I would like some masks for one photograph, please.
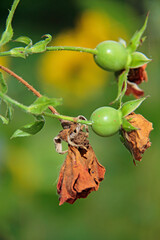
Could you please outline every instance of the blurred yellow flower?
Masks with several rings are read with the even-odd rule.
[[[5,68],[8,64],[7,65],[8,61],[8,57],[0,57],[0,65],[5,66]],[[1,68],[0,71],[2,71]]]
[[[8,66],[9,58],[10,57],[5,56],[1,56],[0,59],[0,65],[7,67]],[[6,48],[3,47],[1,48],[0,49],[1,52],[6,51]],[[1,68],[0,71],[2,71]]]
[[[41,60],[38,66],[38,71],[45,84],[47,83],[51,90],[51,86],[61,96],[66,100],[68,100],[69,105],[76,105],[78,101],[80,105],[86,98],[93,96],[105,85],[108,74],[107,72],[101,69],[94,63],[92,54],[75,52],[62,51],[52,52],[48,52],[43,55]],[[103,13],[94,11],[85,11],[82,15],[78,20],[74,28],[67,31],[62,32],[52,41],[51,45],[58,46],[78,46],[82,47],[95,48],[97,44],[103,41],[108,40],[118,40],[119,37],[126,38],[126,34],[124,29],[118,22],[107,15]]]

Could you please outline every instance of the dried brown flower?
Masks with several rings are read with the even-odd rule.
[[[57,191],[59,195],[59,201],[60,199],[59,205],[61,205],[65,202],[72,204],[79,198],[85,198],[93,191],[97,191],[99,187],[99,183],[104,179],[105,169],[98,161],[94,152],[89,142],[88,137],[88,130],[86,126],[74,123],[72,123],[62,130],[54,140],[56,146],[56,150],[60,153],[66,153],[62,151],[61,140],[68,142],[68,153],[64,162],[61,168],[59,177],[57,185]],[[87,130],[85,132],[83,128]]]
[[[151,145],[151,143],[149,139],[149,135],[151,131],[152,129],[153,131],[152,123],[145,119],[142,115],[138,114],[136,114],[133,112],[127,116],[126,115],[126,119],[138,130],[133,130],[129,132],[127,132],[124,130],[122,131],[126,146],[132,154],[134,159],[134,164],[135,162],[135,160],[140,161],[141,161],[143,153],[147,150],[146,149],[150,147]]]
[[[144,65],[138,68],[130,69],[128,74],[127,85],[127,89],[125,94],[128,95],[132,94],[137,98],[138,98],[144,95],[144,91],[137,86],[142,83],[144,81],[146,81],[146,83],[148,79],[147,74],[145,70],[145,69],[147,65],[148,64],[144,64]]]
[[[79,198],[85,198],[93,191],[97,191],[99,187],[99,183],[104,179],[105,169],[102,165],[100,165],[91,146],[86,150],[82,149],[78,149],[75,147],[69,146],[68,150],[68,154],[61,168],[61,169],[57,186],[57,191],[60,196],[59,198],[60,202],[59,205],[61,205],[65,202],[72,204]]]

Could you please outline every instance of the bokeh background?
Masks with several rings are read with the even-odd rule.
[[[19,138],[10,140],[11,136],[16,129],[32,121],[32,117],[15,108],[13,121],[7,126],[0,123],[0,240],[51,240],[55,239],[64,240],[80,239],[89,240],[103,239],[116,240],[149,240],[158,239],[160,235],[160,153],[159,95],[160,83],[159,79],[160,71],[159,65],[160,59],[160,29],[160,6],[158,0],[67,0],[33,0],[21,0],[13,19],[14,39],[21,35],[25,35],[32,38],[34,42],[38,42],[43,34],[50,33],[53,37],[52,45],[67,45],[89,47],[94,47],[103,40],[116,40],[120,37],[129,40],[133,33],[142,26],[147,12],[150,11],[149,22],[145,34],[147,38],[140,50],[153,60],[147,67],[149,82],[142,84],[145,94],[150,96],[137,111],[145,116],[149,121],[153,122],[154,130],[151,134],[152,147],[144,155],[143,160],[136,168],[132,162],[132,158],[120,141],[118,135],[108,138],[101,138],[90,131],[90,141],[100,162],[106,167],[105,179],[101,184],[99,190],[89,195],[87,199],[79,199],[72,205],[66,203],[59,208],[58,203],[58,196],[56,192],[56,185],[60,168],[65,157],[57,154],[54,148],[53,139],[61,129],[59,121],[51,119],[47,119],[44,129],[36,135],[29,138]],[[117,91],[116,84],[113,74],[105,72],[96,66],[90,54],[71,52],[52,52],[30,56],[26,60],[22,59],[1,57],[0,63],[10,68],[30,83],[42,93],[50,97],[63,97],[65,103],[57,109],[60,113],[72,116],[83,115],[89,119],[91,113],[98,107],[106,105],[114,99]],[[5,74],[9,87],[9,95],[25,104],[29,104],[36,100],[34,96],[13,78]],[[6,17],[13,0],[0,0],[0,33],[4,30]],[[18,45],[14,42],[6,46],[6,49]]]

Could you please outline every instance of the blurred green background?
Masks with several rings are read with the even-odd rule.
[[[0,124],[0,240],[50,240],[57,239],[62,240],[75,239],[94,240],[98,239],[121,240],[149,240],[158,239],[160,235],[160,168],[159,101],[159,92],[160,84],[159,77],[160,33],[159,29],[160,23],[160,6],[158,0],[145,0],[141,1],[129,0],[53,0],[21,0],[13,19],[14,39],[21,35],[26,35],[32,38],[34,42],[39,41],[42,35],[49,33],[53,36],[52,45],[68,45],[88,47],[94,47],[103,40],[118,40],[118,36],[128,40],[136,30],[142,26],[147,12],[150,11],[149,22],[145,34],[147,38],[140,50],[153,60],[147,67],[149,81],[142,86],[146,95],[151,95],[137,111],[153,123],[154,129],[151,134],[152,147],[144,154],[142,162],[135,167],[132,162],[132,158],[120,141],[118,135],[108,138],[100,138],[90,131],[90,141],[101,164],[106,167],[106,173],[104,181],[100,185],[99,191],[90,194],[87,199],[79,199],[72,205],[66,203],[59,208],[58,203],[58,196],[56,192],[56,185],[60,168],[65,157],[58,155],[55,151],[52,139],[56,136],[61,129],[59,122],[55,119],[47,119],[45,127],[40,133],[29,138],[9,139],[16,129],[32,121],[32,117],[15,108],[13,121],[7,126]],[[65,52],[30,55],[26,60],[13,58],[1,58],[0,63],[11,69],[30,83],[43,94],[53,97],[64,97],[64,105],[57,108],[60,113],[72,116],[83,115],[89,119],[91,113],[98,107],[106,105],[114,99],[117,91],[115,79],[112,73],[107,73],[96,66],[93,61],[92,56],[86,54]],[[35,97],[12,77],[5,75],[9,86],[9,95],[26,105],[34,101]],[[0,0],[0,33],[4,31],[5,21],[13,0]],[[18,46],[14,42],[6,47]],[[126,97],[127,100],[133,97]]]

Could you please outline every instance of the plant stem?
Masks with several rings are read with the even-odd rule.
[[[53,114],[48,113],[44,112],[43,115],[46,116],[59,119],[61,122],[61,124],[63,120],[71,121],[72,122],[84,124],[88,125],[92,125],[92,122],[90,121],[82,120],[77,118],[61,115],[57,112],[55,108],[51,106],[47,107],[52,111]],[[24,85],[38,97],[39,97],[43,96],[27,82],[22,78],[13,72],[9,69],[5,67],[0,65],[0,69],[4,70],[6,72],[17,79],[19,81]],[[29,113],[28,111],[28,107],[20,103],[6,95],[1,92],[0,93],[0,97],[6,101],[24,110]]]
[[[84,124],[88,125],[92,125],[92,121],[88,121],[79,119],[75,117],[71,117],[62,115],[55,115],[45,112],[44,111],[43,115],[49,117],[60,119],[70,121],[72,122]]]
[[[124,96],[127,89],[127,77],[129,70],[130,69],[126,69],[125,72],[126,72],[124,76],[123,83],[120,96],[119,101],[119,110],[122,106],[122,102],[123,96]]]
[[[95,49],[80,47],[66,46],[49,46],[51,47],[47,47],[46,50],[49,51],[62,51],[60,50],[75,51],[84,52],[93,54],[97,54],[97,50]]]
[[[0,56],[11,56],[12,55],[10,51],[5,51],[7,52],[0,52]]]
[[[15,73],[9,69],[5,67],[0,65],[0,69],[4,70],[6,72],[10,75],[14,77],[15,78],[24,85],[38,97],[39,97],[43,96],[36,90],[27,82],[22,78]]]
[[[38,97],[39,97],[43,96],[34,88],[27,82],[22,78],[9,69],[1,65],[0,64],[0,69],[4,70],[6,72],[15,78],[24,85]],[[49,108],[52,112],[54,114],[59,114],[54,107],[50,106],[49,107]]]
[[[87,121],[83,120],[73,117],[66,116],[58,114],[53,114],[45,112],[41,114],[48,117],[56,118],[60,120],[65,120],[78,123],[89,125],[92,125],[92,122],[91,121]],[[26,106],[22,104],[11,98],[5,94],[4,95],[1,91],[0,93],[0,97],[5,101],[17,107],[18,107],[27,112],[30,113],[28,110],[28,106]]]
[[[70,51],[75,51],[89,53],[94,55],[97,54],[97,50],[95,49],[81,47],[65,46],[48,46],[50,47],[46,47],[46,51],[63,51],[61,50]],[[0,56],[12,56],[12,55],[11,51],[8,51],[4,52],[0,52]],[[30,54],[31,54],[33,53],[29,50],[31,49],[25,49],[25,54],[26,56]]]
[[[22,104],[11,98],[5,94],[4,95],[1,91],[0,93],[0,97],[7,102],[9,102],[9,103],[18,107],[26,111],[28,111],[28,107]]]

